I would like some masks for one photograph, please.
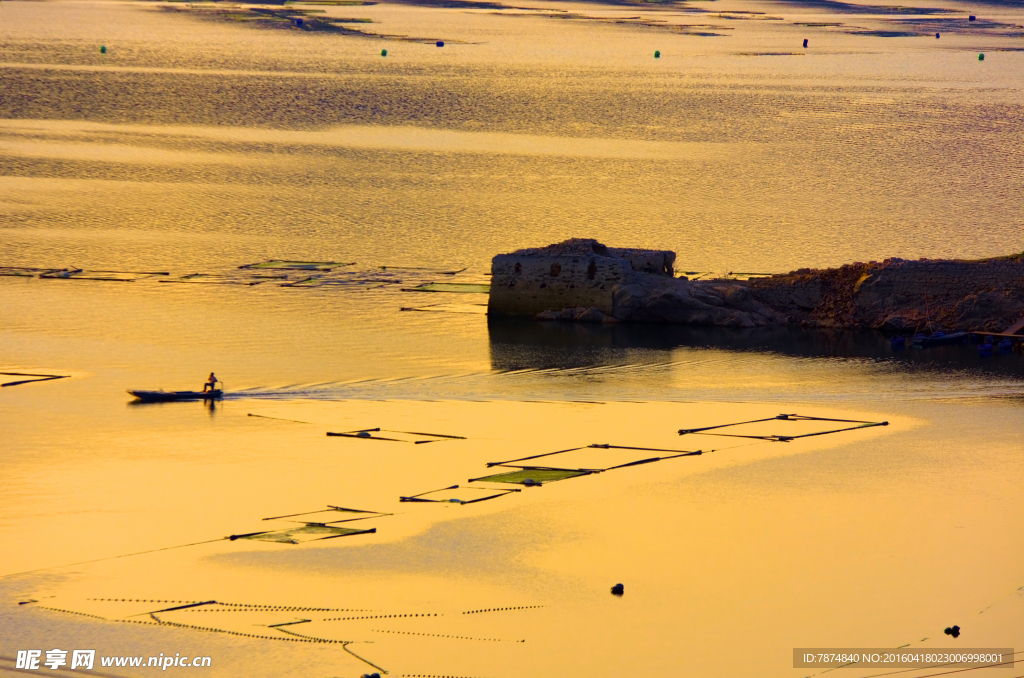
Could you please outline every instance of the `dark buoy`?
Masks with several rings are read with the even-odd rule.
[[[623,584],[619,583],[611,587],[611,594],[618,596],[622,596],[624,593],[624,588]]]
[[[985,57],[984,53],[979,53],[978,58],[979,61],[984,61]]]
[[[968,17],[969,22],[973,22],[976,21],[976,16],[974,15],[969,15],[969,19]]]
[[[660,51],[656,50],[654,53],[654,58],[658,59],[661,55]]]
[[[105,45],[104,46],[100,46],[100,52],[101,54],[105,54],[107,51],[107,49]]]
[[[978,348],[978,353],[980,357],[992,357],[993,345],[987,342],[979,345]]]
[[[302,27],[303,25],[303,19],[301,18],[295,18],[294,21],[294,25],[297,27]]]
[[[528,487],[541,486],[543,483],[530,478],[528,478],[523,481],[523,485]]]
[[[386,49],[382,49],[381,51],[381,55],[382,57],[386,57],[387,55],[387,51]]]
[[[940,37],[940,33],[936,33],[935,35],[936,39],[939,39]]]
[[[904,350],[906,347],[906,337],[902,336],[898,336],[891,339],[891,348],[896,351],[900,350]]]
[[[959,637],[960,633],[960,627],[957,625],[953,625],[955,626],[944,628],[944,633],[951,636],[955,638]]]
[[[808,47],[808,39],[804,39],[803,42],[803,47],[806,48]]]
[[[437,41],[436,44],[437,47],[444,47],[444,41]]]

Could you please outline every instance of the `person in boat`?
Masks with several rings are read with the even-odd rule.
[[[213,372],[211,372],[207,381],[204,385],[203,392],[212,391],[217,391],[217,386],[218,380]]]

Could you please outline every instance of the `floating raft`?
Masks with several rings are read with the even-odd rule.
[[[68,269],[50,268],[38,268],[24,267],[0,266],[0,276],[25,277],[37,277],[42,274],[64,270]]]
[[[817,417],[794,414],[779,414],[779,415],[762,419],[690,429],[679,429],[677,434],[682,435],[694,434],[755,439],[773,442],[790,442],[797,439],[888,425],[888,421],[874,422]],[[748,435],[724,433],[707,433],[712,430],[757,423],[768,422],[771,421],[805,422],[816,421],[842,423],[855,425],[840,428],[795,435]]]
[[[376,528],[364,529],[358,529],[332,526],[321,523],[309,523],[304,526],[282,530],[237,536],[237,539],[254,540],[290,544],[297,544],[308,541],[329,539],[360,534],[376,533]]]
[[[595,469],[569,469],[538,467],[528,467],[508,472],[472,479],[468,482],[487,482],[532,485],[539,485],[601,472]]]

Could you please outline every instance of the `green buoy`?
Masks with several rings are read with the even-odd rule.
[[[386,57],[387,55],[387,51],[386,49],[382,49],[381,51],[381,55],[382,57]]]
[[[985,57],[984,53],[979,53],[978,58],[979,61],[984,61]]]
[[[100,52],[101,54],[105,54],[107,51],[107,50],[106,46],[101,46],[100,48]]]
[[[661,54],[660,51],[656,50],[654,53],[654,58],[660,58]]]

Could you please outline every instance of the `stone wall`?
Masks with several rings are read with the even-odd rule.
[[[629,283],[633,278],[635,270],[646,271],[650,274],[671,277],[675,253],[666,251],[609,248],[591,239],[575,239],[543,248],[527,249],[493,257],[489,313],[500,315],[535,315],[544,311],[578,307],[595,308],[609,316],[613,313],[613,293],[616,286]]]
[[[803,270],[747,281],[719,280],[690,281],[673,277],[675,254],[668,251],[609,248],[594,240],[575,239],[547,247],[523,250],[493,257],[489,313],[496,315],[524,315],[546,320],[658,322],[746,327],[792,324],[815,327],[882,329],[895,332],[970,329],[1000,332],[1024,316],[1024,255],[973,261],[890,259],[882,262],[856,263],[833,269]]]

